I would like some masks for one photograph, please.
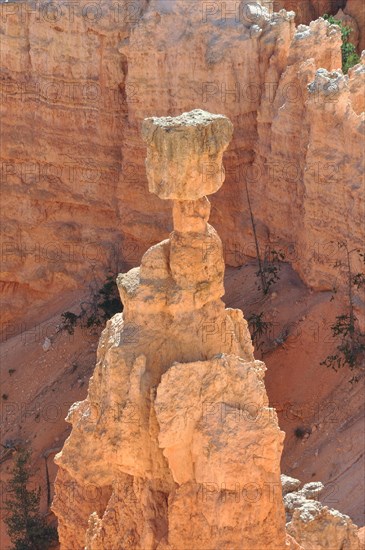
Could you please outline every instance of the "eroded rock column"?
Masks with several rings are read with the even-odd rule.
[[[89,550],[125,549],[146,550],[209,550],[225,548],[232,550],[280,550],[285,548],[285,519],[280,480],[280,459],[284,434],[279,430],[275,411],[269,407],[264,384],[264,363],[254,360],[252,345],[246,322],[240,310],[226,309],[222,301],[224,268],[221,240],[209,223],[210,205],[206,195],[218,191],[224,180],[222,157],[232,136],[232,125],[226,117],[196,110],[178,117],[153,118],[144,120],[142,131],[147,147],[146,165],[150,191],[167,200],[172,200],[174,230],[168,239],[150,248],[142,258],[141,266],[118,276],[118,285],[125,310],[109,321],[100,339],[96,367],[86,400],[72,406],[68,418],[74,428],[57,460],[60,468],[57,479],[54,509],[59,519],[59,531],[62,550],[85,548]],[[94,502],[89,498],[90,488],[101,497]],[[74,487],[74,500],[67,498],[70,485]]]

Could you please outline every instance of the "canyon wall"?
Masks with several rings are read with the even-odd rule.
[[[239,266],[255,253],[245,187],[247,182],[262,252],[266,247],[282,250],[306,283],[317,289],[333,288],[339,273],[332,267],[341,254],[336,243],[345,239],[352,248],[361,242],[361,220],[364,213],[361,170],[363,125],[361,88],[364,77],[363,63],[348,78],[333,72],[341,67],[340,32],[321,20],[296,30],[293,12],[272,13],[258,4],[169,2],[142,0],[130,7],[102,3],[99,10],[78,5],[71,11],[65,2],[61,10],[20,12],[16,4],[2,5],[2,107],[3,113],[2,178],[6,191],[3,205],[2,245],[3,267],[1,282],[4,293],[3,338],[19,332],[23,325],[50,313],[56,297],[69,289],[82,290],[92,278],[104,281],[106,271],[136,265],[147,248],[160,240],[172,226],[169,206],[162,206],[157,197],[147,194],[144,167],[145,147],[140,137],[140,124],[147,115],[173,115],[198,107],[228,115],[236,128],[225,162],[226,188],[213,196],[211,219],[223,239],[225,263]]]
[[[147,2],[143,0],[113,11],[109,2],[101,2],[99,11],[77,1],[71,8],[67,2],[59,2],[54,10],[41,3],[0,4],[1,43],[1,124],[2,246],[3,339],[30,327],[29,323],[50,314],[56,297],[70,289],[80,289],[84,281],[102,275],[102,281],[108,268],[115,272],[117,263],[123,260],[120,244],[123,223],[118,205],[121,200],[119,180],[122,172],[121,144],[128,113],[125,94],[126,65],[118,52],[118,44],[128,37],[131,26],[137,22]]]
[[[149,2],[138,0],[127,4],[100,2],[100,10],[82,1],[72,6],[60,1],[61,11],[28,6],[26,11],[12,2],[0,3],[1,51],[1,182],[3,187],[1,232],[3,271],[0,278],[3,297],[2,340],[14,335],[58,311],[70,310],[74,297],[65,305],[64,298],[69,290],[84,292],[94,276],[102,285],[109,269],[115,272],[138,264],[147,248],[164,238],[172,227],[171,207],[148,192],[144,163],[146,148],[139,133],[144,116],[174,114],[191,108],[200,107],[228,115],[234,123],[234,137],[225,155],[226,182],[223,190],[212,196],[211,220],[223,239],[223,254],[226,264],[239,265],[255,255],[245,184],[247,180],[261,247],[281,249],[304,280],[316,289],[332,288],[340,274],[333,265],[343,252],[336,243],[345,238],[354,248],[360,241],[364,207],[361,145],[364,129],[364,60],[349,73],[349,80],[335,72],[341,65],[339,32],[320,22],[296,30],[292,14],[269,12],[247,8],[237,13],[236,3]],[[75,501],[90,504],[90,513],[98,511],[92,536],[97,538],[100,521],[113,489],[92,484],[80,485],[65,478],[64,511]],[[119,337],[115,319],[101,344],[100,362],[107,346],[112,357]],[[348,1],[344,12],[352,13],[362,31],[364,14],[361,1]],[[132,487],[128,476],[122,484],[126,503],[135,501],[140,487]],[[127,341],[135,339],[134,324],[127,331]],[[301,363],[303,371],[309,366],[305,348]],[[40,358],[48,374],[49,359]],[[84,526],[86,516],[83,511],[79,524]],[[129,415],[133,417],[136,405],[132,403]],[[357,300],[359,312],[364,303]],[[298,363],[297,355],[288,361]],[[303,384],[311,384],[309,376]]]
[[[360,0],[347,0],[346,5],[344,9],[344,14],[351,17],[355,23],[354,22],[354,26],[358,28],[359,35],[357,47],[360,52],[365,49],[365,11],[363,2]]]
[[[231,118],[235,127],[234,137],[226,156],[226,186],[213,198],[212,220],[222,236],[225,247],[225,262],[232,265],[240,265],[247,256],[255,256],[255,250],[244,185],[247,181],[261,245],[284,250],[286,256],[307,283],[317,288],[332,288],[335,275],[330,266],[338,256],[337,243],[331,244],[334,233],[338,241],[350,239],[351,244],[360,246],[362,236],[361,220],[364,212],[361,171],[363,119],[354,109],[352,90],[363,85],[364,66],[351,73],[349,80],[332,71],[340,66],[340,31],[320,20],[307,27],[294,28],[293,14],[283,12],[262,18],[254,25],[226,27],[218,17],[196,22],[192,32],[189,22],[182,22],[182,28],[171,36],[167,30],[176,23],[176,12],[152,17],[134,29],[126,55],[131,60],[128,78],[149,99],[131,104],[129,118],[136,137],[129,137],[123,148],[126,159],[136,159],[134,143],[138,138],[138,125],[144,114],[164,114],[161,99],[168,89],[174,94],[168,109],[169,114],[195,106],[199,101],[211,112],[222,112]],[[344,223],[343,212],[352,211],[352,230]],[[136,226],[143,227],[145,215],[140,217],[134,212],[133,221]],[[134,160],[136,173],[143,182],[143,165]],[[316,73],[318,66],[329,70],[328,74]],[[133,203],[138,202],[131,192],[128,196]],[[352,162],[346,161],[351,150]],[[331,145],[327,146],[330,135]]]
[[[344,9],[347,3],[351,3],[351,0],[274,0],[273,5],[274,10],[277,11],[283,9],[295,11],[296,15],[296,22],[299,24],[307,24],[325,14],[335,15],[339,9]]]

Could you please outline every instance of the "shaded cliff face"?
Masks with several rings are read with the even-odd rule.
[[[4,292],[3,338],[21,331],[23,325],[50,313],[56,296],[68,289],[78,289],[92,277],[103,279],[108,268],[116,273],[118,266],[136,265],[148,246],[161,240],[172,225],[170,209],[147,192],[144,168],[145,147],[139,133],[141,121],[148,115],[174,115],[198,106],[230,116],[236,131],[225,159],[226,185],[212,200],[212,221],[223,239],[225,263],[238,266],[255,253],[243,182],[248,181],[262,249],[270,242],[282,249],[306,282],[317,288],[331,287],[332,237],[358,245],[363,209],[360,186],[362,121],[360,117],[362,66],[350,75],[350,81],[333,75],[320,87],[314,83],[318,67],[331,71],[340,67],[340,33],[321,21],[306,29],[295,30],[293,14],[270,14],[264,7],[243,4],[239,11],[235,1],[212,9],[206,3],[141,1],[128,7],[111,9],[110,4],[102,3],[99,11],[78,8],[24,13],[14,4],[2,5],[3,44],[2,49],[2,179],[6,191],[3,203],[2,249],[4,270],[0,279]],[[350,235],[348,215],[351,211],[352,230]],[[350,152],[356,161],[348,164]]]
[[[349,16],[352,17],[355,23],[355,27],[357,27],[359,32],[359,41],[357,47],[360,52],[365,49],[365,13],[363,3],[361,0],[348,0],[344,9],[344,13]]]
[[[325,14],[335,15],[339,9],[344,9],[347,3],[351,2],[351,0],[274,0],[273,5],[274,10],[277,11],[283,9],[295,11],[296,15],[296,22],[298,23],[307,24]]]
[[[345,23],[353,29],[350,39],[355,45],[360,53],[365,47],[365,14],[362,0],[274,0],[273,7],[276,12],[281,9],[292,10],[296,12],[296,24],[307,24],[325,14],[335,15],[337,19],[341,19],[345,18]]]

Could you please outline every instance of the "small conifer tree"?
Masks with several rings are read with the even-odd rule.
[[[13,545],[10,550],[47,550],[53,541],[57,540],[57,532],[55,528],[48,525],[39,512],[40,496],[40,488],[31,490],[27,487],[32,475],[29,463],[30,456],[30,452],[24,449],[20,449],[16,458],[15,464],[12,471],[12,476],[8,484],[7,497],[5,501],[5,509],[7,513],[4,520],[7,526],[10,538]]]

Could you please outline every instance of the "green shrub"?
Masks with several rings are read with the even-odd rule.
[[[81,312],[79,315],[69,311],[64,312],[61,316],[62,320],[60,329],[66,331],[70,334],[73,334],[77,324],[83,328],[91,328],[103,325],[114,315],[122,310],[122,308],[114,276],[109,275],[102,287],[97,289],[91,287],[89,298],[81,304]]]
[[[342,39],[342,44],[341,48],[342,56],[342,70],[344,74],[347,74],[349,69],[355,65],[359,63],[360,59],[359,55],[357,54],[355,46],[349,41],[349,36],[351,32],[351,28],[343,24],[341,20],[336,20],[334,16],[326,14],[325,13],[322,17],[330,23],[339,26],[341,31]]]
[[[260,284],[258,285],[258,289],[263,291],[264,295],[267,295],[270,289],[270,287],[280,279],[280,272],[281,266],[280,262],[282,262],[285,260],[285,256],[283,252],[272,249],[273,250],[266,250],[264,259],[259,265],[259,269],[256,273],[256,275],[260,280]]]
[[[103,322],[107,321],[110,318],[121,310],[121,304],[114,276],[109,276],[104,284],[99,291],[98,295],[97,307],[100,313]]]
[[[310,428],[307,428],[302,426],[298,426],[294,431],[294,435],[299,439],[303,439],[306,435],[306,434],[310,435],[311,431]]]
[[[255,243],[256,253],[259,268],[256,274],[260,281],[258,285],[258,289],[263,291],[263,295],[267,295],[272,284],[273,284],[279,280],[280,265],[278,261],[285,261],[285,256],[281,251],[271,250],[266,249],[264,259],[262,259],[260,249],[256,227],[256,224],[251,202],[247,181],[246,179],[244,183],[245,187],[246,195],[250,216],[254,239]],[[271,260],[269,257],[271,253]]]
[[[347,283],[347,312],[341,314],[335,317],[335,321],[331,326],[332,336],[337,339],[338,343],[334,352],[326,357],[320,364],[337,371],[347,365],[352,371],[357,371],[349,382],[357,382],[361,374],[364,370],[365,356],[365,335],[361,332],[354,309],[354,288],[360,290],[365,287],[365,275],[362,271],[353,275],[352,268],[351,255],[356,253],[365,267],[365,254],[357,249],[349,250],[346,242],[338,242],[338,248],[345,250],[345,262],[340,261],[336,262],[335,266],[341,268],[345,268]]]
[[[351,316],[350,314],[342,314],[336,317],[336,321],[331,326],[332,335],[340,339],[336,349],[336,352],[327,356],[320,364],[337,371],[341,368],[347,366],[352,370],[353,370],[361,366],[361,362],[364,357],[365,351],[365,340],[364,335],[361,334],[357,328],[357,319],[355,315]],[[354,377],[351,381],[357,381],[358,377]]]
[[[7,526],[12,545],[11,550],[47,550],[52,542],[57,541],[57,532],[55,528],[48,525],[39,512],[40,494],[40,488],[32,490],[27,489],[28,483],[32,476],[29,463],[30,456],[30,452],[22,448],[18,453],[12,472],[12,476],[8,484],[8,490],[5,502],[5,509],[7,513],[4,520]]]
[[[258,314],[251,314],[247,319],[248,324],[250,329],[252,340],[254,345],[257,350],[261,350],[263,346],[263,342],[262,338],[269,332],[272,326],[271,322],[264,321],[263,317],[264,313],[262,312]]]
[[[79,319],[79,316],[69,311],[62,313],[61,317],[62,321],[62,329],[66,331],[70,334],[73,334],[76,326]]]

